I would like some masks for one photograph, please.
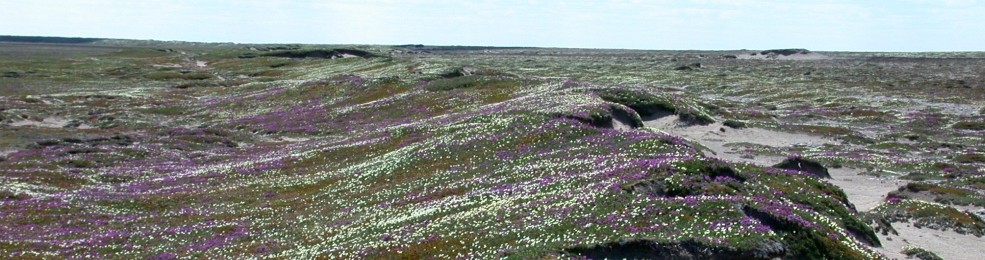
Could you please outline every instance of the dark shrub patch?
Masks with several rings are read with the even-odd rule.
[[[832,178],[824,166],[817,162],[809,160],[803,158],[798,156],[799,157],[794,157],[788,158],[772,167],[783,169],[802,171],[821,178]]]
[[[214,87],[219,86],[219,85],[213,82],[209,81],[193,81],[195,82],[191,82],[178,85],[174,86],[174,88],[181,89],[197,88]]]
[[[985,206],[985,198],[972,191],[954,187],[951,187],[928,183],[910,182],[906,186],[901,187],[897,190],[889,193],[890,197],[906,198],[931,197],[936,202],[944,204]]]
[[[151,73],[144,75],[144,77],[153,80],[201,80],[210,79],[214,76],[205,72],[197,72],[183,73],[171,71],[165,72],[157,72]]]
[[[39,43],[50,43],[73,44],[77,44],[90,43],[102,40],[104,40],[99,38],[90,38],[68,37],[60,37],[38,36],[0,36],[0,42],[16,42]]]
[[[759,53],[765,55],[774,54],[778,55],[787,56],[797,54],[806,54],[810,52],[806,49],[774,49],[770,50],[766,50]]]
[[[739,128],[743,128],[747,127],[746,123],[741,121],[729,119],[723,122],[723,126],[724,125],[731,128],[737,129]]]
[[[918,247],[908,247],[900,252],[908,256],[908,258],[916,258],[922,260],[944,260],[934,253]]]
[[[955,129],[969,130],[973,130],[980,131],[985,130],[985,121],[960,121],[951,126]]]
[[[366,51],[349,49],[329,49],[327,50],[300,50],[282,51],[265,54],[262,56],[293,58],[319,58],[323,59],[340,58],[348,56],[354,56],[362,58],[369,58],[376,57],[376,55]]]
[[[617,122],[632,128],[638,128],[643,126],[642,120],[638,114],[634,111],[625,109],[625,107],[613,105],[610,107],[611,115],[612,119],[610,123],[614,126]]]
[[[501,87],[514,86],[517,82],[513,80],[497,77],[472,75],[470,76],[466,76],[450,78],[444,78],[431,81],[425,87],[426,90],[433,91],[446,91],[456,89],[478,87],[478,86],[493,87]]]
[[[31,196],[25,193],[17,193],[10,191],[2,190],[4,191],[0,191],[0,200],[6,200],[10,201],[15,200],[23,200],[31,198]]]
[[[477,86],[482,83],[483,78],[479,76],[464,76],[460,77],[456,77],[435,80],[428,83],[425,89],[432,91],[443,91],[462,88],[467,88]]]
[[[959,155],[954,157],[954,161],[958,162],[959,163],[985,163],[985,155],[981,154],[969,153],[970,154],[965,154]]]
[[[757,248],[749,250],[743,250],[726,247],[710,246],[691,240],[675,243],[660,243],[650,240],[632,240],[626,241],[614,242],[586,247],[577,247],[563,250],[567,253],[583,256],[592,259],[768,259],[781,258],[786,255],[786,248],[781,242],[768,242]]]
[[[673,104],[669,98],[656,95],[640,91],[609,89],[604,89],[595,91],[603,100],[624,105],[634,110],[643,118],[671,115],[677,111],[677,107]]]
[[[682,65],[674,68],[674,70],[683,71],[697,70],[698,69],[702,67],[702,64],[700,63],[690,63],[692,64]]]
[[[985,222],[973,213],[959,211],[953,207],[911,199],[904,199],[900,201],[883,204],[870,212],[877,214],[891,222],[910,222],[913,226],[918,228],[925,227],[938,230],[953,230],[960,234],[970,234],[981,237],[985,234]]]
[[[95,179],[100,182],[107,183],[115,184],[116,183],[123,183],[128,182],[134,179],[134,177],[128,176],[118,175],[109,174],[105,175],[101,175],[96,177]]]
[[[774,231],[782,235],[787,248],[787,258],[792,259],[862,259],[864,258],[850,249],[839,245],[836,240],[815,229],[811,229],[761,210],[748,205],[742,207],[743,213],[750,217],[758,220],[763,224],[768,226]],[[862,241],[879,247],[879,242],[872,230],[868,229],[868,234],[861,236],[861,238],[870,237],[876,241]],[[853,234],[856,238],[860,238],[859,234]]]
[[[680,109],[677,111],[678,119],[679,121],[689,125],[707,125],[715,122],[715,120],[705,113],[695,109],[689,108],[687,109]]]

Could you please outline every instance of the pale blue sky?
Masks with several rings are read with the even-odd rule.
[[[985,51],[985,2],[973,0],[893,0],[878,1],[820,0],[816,1],[732,0],[573,1],[430,1],[420,0],[386,1],[353,0],[337,1],[277,0],[211,1],[205,0],[88,0],[66,1],[40,0],[0,0],[0,35],[32,35],[254,43],[326,43],[463,45],[654,49],[704,49],[725,50],[738,49],[807,48],[813,50],[879,51]]]

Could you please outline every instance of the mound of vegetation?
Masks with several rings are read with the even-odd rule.
[[[772,49],[770,50],[765,50],[760,52],[761,55],[772,55],[770,54],[777,55],[788,56],[796,54],[806,54],[810,53],[810,51],[806,49]]]
[[[588,247],[577,247],[564,250],[564,253],[594,259],[774,259],[787,256],[786,247],[783,243],[774,241],[765,242],[756,248],[747,250],[718,246],[709,246],[693,240],[669,243],[662,243],[650,240],[633,240],[616,242]]]
[[[772,167],[783,169],[793,170],[800,171],[816,176],[820,178],[832,178],[828,172],[827,168],[822,165],[818,162],[803,158],[799,156],[793,156],[795,157],[790,157]]]
[[[425,85],[425,89],[431,91],[445,91],[457,89],[479,87],[485,87],[494,88],[512,84],[517,84],[515,80],[501,77],[497,77],[474,75],[467,76],[437,79],[429,82]]]
[[[704,106],[686,98],[672,96],[665,94],[656,94],[639,90],[610,88],[592,90],[592,91],[605,101],[620,104],[633,109],[641,117],[645,120],[648,120],[670,115],[677,115],[680,121],[690,124],[694,124],[707,125],[715,122],[711,115],[707,112]]]
[[[278,51],[262,54],[262,56],[292,58],[314,58],[327,59],[353,57],[366,58],[378,57],[378,55],[366,51],[351,49],[316,49],[312,50],[294,50]]]
[[[985,130],[985,122],[981,121],[960,121],[952,125],[952,128],[956,129],[969,130],[981,131]]]
[[[737,120],[732,119],[728,119],[728,120],[723,121],[723,125],[728,127],[736,129],[743,128],[747,127],[747,124],[745,122]]]
[[[930,200],[939,203],[967,206],[972,205],[974,206],[985,207],[985,197],[973,191],[967,189],[954,187],[947,185],[936,184],[916,182],[911,182],[895,191],[892,192],[887,196],[908,199],[919,199]]]
[[[161,81],[172,80],[203,80],[210,79],[214,77],[212,74],[205,72],[189,72],[185,73],[174,71],[164,71],[162,72],[156,72],[145,74],[144,77],[148,79]]]
[[[890,197],[889,201],[870,211],[874,214],[878,214],[880,217],[892,222],[908,222],[919,228],[925,227],[938,230],[952,230],[960,234],[971,234],[980,237],[985,235],[985,222],[979,217],[974,214],[959,211],[951,207],[935,203],[911,199],[903,199],[896,197]]]
[[[909,258],[914,258],[922,260],[943,260],[943,258],[932,252],[922,248],[918,247],[911,246],[907,246],[900,252],[904,254]]]
[[[36,43],[48,43],[71,44],[78,44],[91,43],[99,41],[104,39],[96,38],[90,38],[68,37],[56,37],[34,36],[4,36],[0,35],[0,42],[13,42]]]

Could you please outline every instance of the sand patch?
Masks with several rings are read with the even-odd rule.
[[[41,121],[26,120],[18,121],[10,123],[11,126],[18,126],[16,127],[25,126],[30,126],[48,128],[62,128],[70,122],[67,119],[58,117],[49,117],[45,118]]]
[[[814,135],[784,132],[759,128],[743,128],[735,129],[725,126],[720,122],[713,123],[708,125],[683,125],[676,116],[665,116],[644,121],[644,126],[655,128],[669,134],[684,137],[699,143],[709,150],[710,154],[705,155],[718,157],[730,161],[745,162],[765,166],[771,166],[781,161],[783,157],[773,156],[757,156],[751,159],[733,148],[724,146],[731,143],[749,143],[774,147],[811,146],[820,146],[826,144],[837,144],[835,140]]]
[[[907,182],[903,180],[872,177],[874,176],[860,175],[863,170],[848,168],[840,168],[836,169],[829,169],[832,178],[827,181],[841,188],[846,194],[849,200],[856,208],[860,212],[871,210],[882,203],[889,192],[897,190],[900,186],[905,185]]]
[[[163,64],[152,64],[151,66],[155,68],[179,68],[183,67],[179,64],[171,63],[167,63]]]
[[[681,136],[699,143],[710,151],[706,151],[706,156],[711,156],[734,162],[743,162],[768,167],[772,166],[784,160],[782,156],[757,155],[753,157],[745,155],[734,147],[727,147],[726,144],[735,143],[750,143],[774,147],[817,146],[828,144],[837,144],[835,140],[819,136],[799,133],[793,133],[757,128],[743,128],[737,129],[729,128],[719,123],[704,126],[698,125],[685,126],[678,123],[675,116],[666,116],[652,120],[644,121],[645,126],[656,128],[669,134]],[[861,175],[861,170],[846,168],[831,169],[827,169],[831,176],[828,181],[844,190],[849,200],[860,211],[866,211],[877,206],[883,201],[886,194],[905,184],[905,181]]]
[[[981,259],[985,254],[985,237],[978,237],[971,235],[964,235],[951,231],[942,231],[925,228],[917,228],[913,227],[907,223],[894,223],[893,226],[899,232],[898,236],[891,234],[887,236],[879,234],[883,247],[875,249],[890,258],[903,259],[907,259],[906,255],[902,254],[903,247],[908,245],[920,247],[930,251],[945,259]]]

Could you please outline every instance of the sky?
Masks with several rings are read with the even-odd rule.
[[[64,0],[0,0],[0,35],[49,36],[168,40],[204,42],[345,44],[405,44],[683,50],[719,50],[797,48],[825,51],[985,51],[985,0],[803,0],[683,0],[595,1],[580,0],[474,1],[405,0],[399,1],[350,0],[332,1],[300,0]]]

